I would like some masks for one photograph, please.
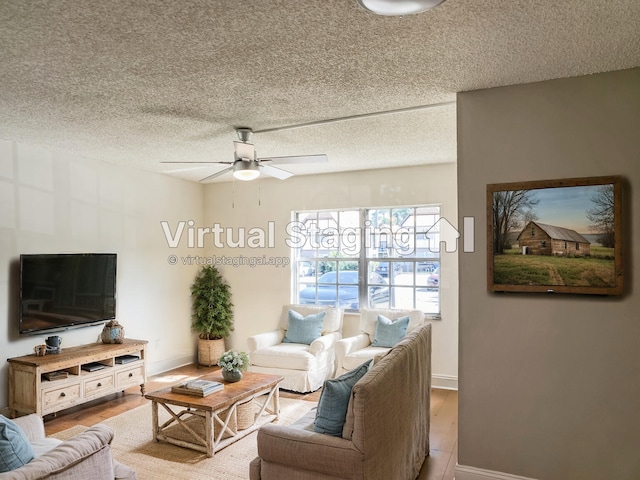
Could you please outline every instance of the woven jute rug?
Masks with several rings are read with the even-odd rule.
[[[114,429],[115,435],[112,445],[114,456],[118,461],[136,470],[138,480],[205,480],[217,479],[221,480],[240,479],[249,479],[249,464],[257,455],[257,447],[256,443],[257,429],[238,441],[215,453],[211,459],[203,453],[162,442],[153,442],[152,435],[151,405],[145,405],[101,422]],[[281,414],[277,424],[289,425],[317,405],[309,401],[280,398]],[[70,438],[86,430],[86,426],[76,426],[51,436],[63,440]],[[160,408],[161,419],[169,416]]]

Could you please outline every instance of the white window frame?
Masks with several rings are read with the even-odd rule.
[[[439,222],[442,208],[439,204],[298,211],[292,212],[292,222],[312,240],[302,246],[300,242],[292,246],[292,303],[305,303],[315,301],[319,304],[334,304],[337,298],[348,302],[340,306],[348,311],[357,311],[363,304],[373,308],[386,308],[395,303],[396,293],[402,292],[402,305],[393,308],[419,308],[430,318],[441,318],[441,301],[440,280],[442,255],[440,251]],[[357,264],[357,293],[345,295],[348,299],[341,299],[341,294],[355,286],[353,275],[339,273],[332,284],[320,284],[317,279],[326,271],[347,271]],[[374,289],[388,289],[387,297],[389,304],[369,305],[369,296],[374,294]],[[374,213],[387,215],[389,219],[389,232],[385,233],[384,226],[377,230],[369,218]],[[399,243],[407,249],[399,253],[394,251],[395,245],[389,246],[389,239],[393,244],[399,231],[405,240],[411,238],[409,242]],[[353,227],[356,217],[359,234],[357,252],[353,251]],[[399,225],[393,225],[393,213],[402,213],[406,210],[410,212]],[[313,287],[306,294],[315,293],[315,299],[300,300],[300,292],[307,287]],[[435,266],[436,272],[425,277],[424,270]],[[384,271],[387,266],[385,277],[381,283],[377,269]],[[320,290],[329,291],[327,299],[319,298]],[[403,283],[396,283],[397,272],[402,273]],[[418,221],[420,217],[429,218],[429,223]],[[426,283],[428,277],[435,277],[435,282]],[[427,305],[423,299],[426,294],[430,297]],[[410,292],[411,305],[407,304]],[[348,283],[338,283],[341,278]],[[343,217],[351,220],[342,222]]]

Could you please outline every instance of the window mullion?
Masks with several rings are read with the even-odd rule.
[[[368,267],[366,259],[367,253],[367,249],[366,251],[368,230],[366,226],[367,216],[367,209],[360,209],[359,212],[360,243],[360,247],[358,265],[358,269],[359,273],[358,277],[359,285],[358,283],[359,299],[359,308],[368,307]]]

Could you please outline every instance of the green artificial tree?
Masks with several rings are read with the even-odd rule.
[[[218,270],[213,266],[207,265],[200,270],[191,288],[191,294],[193,303],[192,328],[199,336],[198,351],[199,363],[203,365],[210,365],[216,364],[219,358],[225,350],[224,340],[234,330],[233,323],[234,318],[229,285],[225,282]]]

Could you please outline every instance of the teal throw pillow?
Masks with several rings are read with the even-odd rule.
[[[387,318],[382,315],[378,315],[374,340],[371,346],[380,347],[393,347],[405,336],[408,326],[410,320],[410,316],[401,317],[393,321]]]
[[[353,387],[364,375],[368,370],[371,360],[369,360],[353,370],[349,371],[337,378],[328,380],[324,382],[317,409],[316,416],[314,423],[314,431],[320,433],[341,437],[346,416],[350,397]]]
[[[0,472],[6,472],[14,470],[28,463],[35,458],[34,452],[25,434],[17,424],[4,416],[0,415]]]
[[[310,344],[322,335],[323,322],[326,312],[322,311],[305,317],[296,311],[289,310],[288,328],[282,343],[291,343]]]

